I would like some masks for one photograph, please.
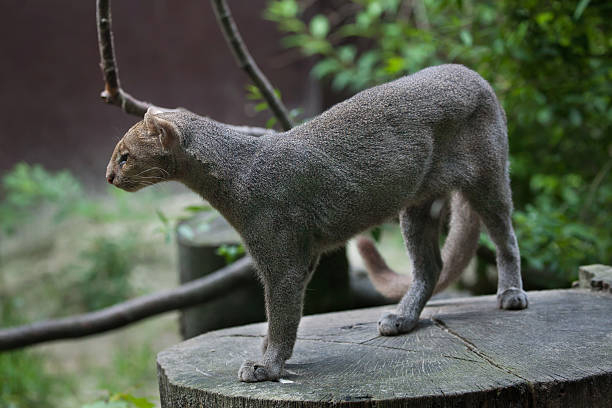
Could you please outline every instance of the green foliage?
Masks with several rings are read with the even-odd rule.
[[[10,351],[0,353],[0,406],[6,408],[55,407],[56,398],[60,395],[69,391],[72,386],[72,382],[65,378],[59,380],[45,369],[45,360],[43,356],[30,350],[24,351]],[[23,321],[17,317],[18,299],[0,295],[0,320],[3,325],[11,326],[23,323]]]
[[[78,295],[81,303],[87,311],[100,309],[128,299],[133,291],[129,281],[130,273],[136,261],[136,240],[132,237],[127,236],[122,238],[114,238],[100,237],[94,240],[89,249],[85,250],[80,256],[83,264],[73,267],[77,269],[76,274],[80,277],[73,289]]]
[[[131,391],[142,387],[147,384],[155,382],[156,378],[155,356],[156,354],[149,343],[145,343],[137,346],[127,346],[116,349],[113,354],[112,364],[109,367],[100,369],[98,373],[98,388],[108,390],[113,394],[129,390]]]
[[[162,234],[166,243],[170,243],[172,240],[173,224],[167,216],[159,209],[157,208],[156,213],[161,224],[155,231]]]
[[[533,203],[527,204],[524,209],[515,212],[514,220],[524,260],[530,269],[553,273],[548,275],[556,282],[547,282],[552,285],[565,286],[576,278],[576,271],[581,264],[588,264],[606,262],[612,253],[612,240],[609,236],[610,227],[609,214],[605,209],[612,208],[612,186],[608,185],[598,189],[589,200],[589,190],[593,191],[591,186],[586,184],[580,175],[569,174],[559,178],[550,176],[534,176],[531,180],[531,187],[536,198]],[[539,287],[547,287],[546,282],[537,282]]]
[[[350,14],[316,15],[308,21],[301,21],[305,11],[297,0],[269,0],[264,16],[275,23],[285,35],[282,42],[288,47],[298,48],[304,55],[318,57],[311,74],[330,83],[334,89],[356,91],[414,72],[427,66],[451,62],[464,64],[476,70],[492,84],[504,105],[508,119],[514,198],[517,209],[515,221],[526,266],[550,272],[558,278],[554,285],[566,286],[576,275],[576,265],[594,262],[612,263],[612,219],[607,213],[612,207],[610,165],[612,154],[612,31],[612,6],[611,2],[582,0],[578,2],[525,0],[492,2],[460,0],[351,0]]]
[[[205,230],[209,229],[209,223],[220,215],[212,206],[205,204],[207,205],[190,205],[183,208],[184,214],[171,218],[169,217],[159,209],[155,210],[158,218],[162,225],[158,227],[155,231],[164,235],[166,243],[170,243],[174,234],[174,230],[176,223],[190,218],[201,213],[209,213],[206,217],[202,219],[198,227]],[[194,233],[190,226],[182,224],[178,228],[178,233],[188,239],[192,238]]]
[[[50,172],[38,164],[17,163],[14,168],[4,174],[0,182],[0,233],[9,234],[15,233],[20,225],[28,222],[32,219],[32,215],[44,210],[50,210],[55,220],[59,222],[69,217],[80,217],[95,222],[106,222],[118,219],[141,219],[148,215],[131,208],[126,192],[115,188],[110,188],[109,193],[113,199],[114,208],[109,210],[97,201],[88,198],[80,182],[67,170],[63,170],[56,172]]]
[[[268,103],[263,96],[261,92],[257,86],[250,84],[246,86],[247,95],[246,93],[246,99],[251,101],[255,103],[254,110],[257,112],[261,112],[270,110]],[[272,128],[279,122],[275,116],[271,116],[266,122],[265,127],[268,128]],[[301,113],[301,109],[293,109],[289,111],[289,118],[292,120],[296,120]],[[280,90],[276,89],[274,91],[277,97],[281,100],[281,95]]]
[[[53,204],[55,208],[55,217],[60,220],[70,213],[91,214],[94,210],[94,203],[82,200],[83,192],[80,184],[67,170],[54,173],[47,172],[41,165],[31,165],[24,163],[19,163],[2,177],[1,186],[1,192],[3,199],[0,203],[0,232],[9,233],[14,232],[16,227],[44,204]]]
[[[156,406],[147,399],[142,397],[136,397],[128,393],[117,393],[111,395],[106,399],[97,401],[93,403],[84,405],[83,404],[82,408],[152,408]]]
[[[245,254],[245,249],[242,244],[236,245],[231,245],[223,244],[216,250],[216,254],[224,257],[226,264],[230,264],[234,262],[240,258]]]
[[[54,380],[53,376],[45,370],[43,357],[30,351],[13,351],[0,353],[0,406],[8,408],[51,407],[55,406],[53,401],[61,384]]]
[[[382,228],[379,226],[375,226],[377,227],[372,228],[370,232],[371,235],[373,240],[378,243],[380,241],[382,233]]]

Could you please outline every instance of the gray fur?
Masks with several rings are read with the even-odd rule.
[[[186,112],[172,112],[145,116],[145,124],[167,146],[174,131],[180,142],[159,154],[171,155],[154,163],[167,163],[168,178],[181,181],[206,199],[222,213],[241,235],[255,263],[264,286],[269,328],[263,359],[259,362],[246,361],[238,372],[241,381],[278,380],[286,360],[291,356],[302,311],[304,291],[321,253],[341,245],[355,235],[399,214],[402,230],[413,265],[413,281],[394,313],[385,314],[378,324],[382,335],[405,333],[413,329],[424,306],[436,286],[442,266],[438,240],[441,218],[431,205],[448,199],[454,191],[461,195],[481,217],[497,248],[499,276],[498,296],[501,307],[510,309],[527,307],[527,297],[522,290],[519,253],[510,218],[512,206],[508,175],[506,126],[504,114],[489,84],[476,73],[460,65],[442,65],[363,91],[307,122],[284,133],[266,134],[258,138],[247,136],[226,125]],[[473,247],[473,236],[465,245],[460,242],[464,234],[451,231],[449,247],[456,253]]]

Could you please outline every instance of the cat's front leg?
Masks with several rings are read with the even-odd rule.
[[[268,319],[268,334],[263,359],[257,362],[249,360],[245,361],[240,368],[238,375],[239,379],[244,382],[277,381],[281,376],[285,361],[291,356],[297,335],[297,330],[302,313],[304,289],[307,273],[307,268],[291,268],[287,273],[279,270],[273,272],[269,270],[262,274],[264,278],[265,300]]]

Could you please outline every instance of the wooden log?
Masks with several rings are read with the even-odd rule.
[[[427,306],[417,329],[409,334],[393,337],[380,337],[375,323],[384,308],[374,308],[304,317],[300,326],[296,347],[280,382],[240,383],[236,377],[242,360],[259,358],[261,339],[266,330],[263,323],[211,332],[184,342],[161,352],[157,358],[162,407],[261,407],[378,407],[612,407],[612,295],[578,289],[530,292],[530,307],[522,311],[498,310],[494,296],[433,301]]]

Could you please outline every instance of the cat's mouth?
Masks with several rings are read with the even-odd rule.
[[[130,180],[124,180],[126,181],[121,180],[116,183],[114,183],[115,186],[125,191],[130,192],[135,192],[145,187],[147,185],[145,184],[138,183]]]
[[[146,186],[145,184],[135,182],[129,179],[125,179],[119,176],[115,176],[107,179],[109,183],[113,185],[118,188],[128,192],[134,192],[139,190]]]

